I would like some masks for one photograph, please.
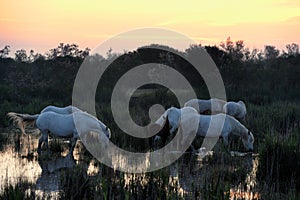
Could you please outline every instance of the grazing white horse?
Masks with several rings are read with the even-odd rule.
[[[246,127],[233,117],[222,113],[215,115],[202,115],[191,113],[182,116],[182,118],[180,123],[181,129],[183,132],[184,137],[188,137],[193,131],[196,131],[196,138],[201,137],[215,138],[220,136],[223,138],[225,146],[228,146],[228,136],[232,134],[236,135],[241,137],[244,147],[248,150],[253,151],[253,145],[254,139],[253,135]],[[211,125],[210,132],[208,132],[209,125],[210,127]],[[224,121],[224,125],[222,128],[222,121]],[[196,126],[198,130],[193,130]],[[219,134],[221,130],[221,134]]]
[[[211,114],[223,113],[223,107],[226,103],[226,101],[220,99],[214,98],[213,98],[208,100],[196,99],[192,99],[188,101],[184,104],[184,107],[192,107],[196,109],[199,114],[205,114],[209,112]]]
[[[71,105],[64,107],[59,107],[50,105],[50,106],[45,107],[41,112],[42,113],[51,111],[59,114],[66,115],[71,114],[77,112],[82,112],[87,113],[85,112],[80,109],[76,107]],[[99,121],[100,126],[102,126],[103,123],[95,117],[91,115],[90,116],[90,117],[94,117],[94,119]],[[110,139],[110,136],[109,137]]]
[[[78,108],[74,106],[72,106],[60,107],[50,105],[50,106],[45,107],[41,112],[42,113],[51,111],[56,113],[65,115],[67,114],[71,114],[75,112],[84,112]]]
[[[227,102],[223,107],[223,112],[234,117],[240,121],[245,121],[245,117],[247,113],[246,108],[246,107],[243,101],[240,101],[236,102]]]
[[[41,146],[43,142],[48,149],[48,135],[49,133],[54,136],[65,138],[71,138],[71,144],[69,154],[72,154],[77,140],[79,137],[79,133],[84,134],[90,132],[94,132],[98,133],[100,139],[101,133],[104,133],[109,139],[110,135],[110,131],[108,127],[103,124],[103,123],[93,116],[85,112],[76,112],[72,114],[63,115],[50,111],[39,114],[33,115],[15,113],[11,112],[7,114],[9,118],[13,120],[21,129],[28,125],[36,125],[42,134],[39,140],[38,147],[38,153],[42,152],[41,151]],[[74,119],[77,122],[75,127]]]

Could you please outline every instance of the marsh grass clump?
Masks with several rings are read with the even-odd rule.
[[[273,185],[274,192],[284,193],[287,194],[295,188],[299,188],[300,184],[300,162],[299,164],[300,157],[300,153],[298,147],[298,142],[296,136],[285,139],[281,138],[283,137],[271,138],[267,138],[263,147],[262,146],[259,153],[260,157],[259,160],[260,162],[258,170],[258,175],[260,183],[265,183]],[[300,133],[293,133],[298,135]]]
[[[159,170],[159,171],[143,174],[126,174],[125,191],[125,195],[130,199],[175,199],[183,199],[182,195],[179,191],[178,186],[178,181],[170,179],[170,177],[165,170]]]
[[[84,170],[82,165],[79,165],[74,168],[70,169],[66,169],[66,170],[61,172],[62,176],[61,180],[63,188],[63,192],[60,193],[62,199],[93,199],[97,197],[97,192],[96,194],[95,186],[93,186],[91,180],[87,175],[86,172],[85,174],[86,170],[85,168]]]
[[[259,155],[259,163],[257,172],[258,186],[261,190],[260,192],[263,198],[279,199],[286,198],[292,198],[293,194],[295,197],[299,194],[300,182],[299,178],[300,176],[300,162],[299,164],[300,156],[300,138],[299,134],[300,128],[300,109],[299,104],[291,102],[276,102],[271,104],[262,106],[250,104],[248,107],[249,113],[248,111],[247,123],[253,130],[255,139],[254,148]],[[272,198],[270,196],[272,194]]]
[[[8,134],[3,133],[5,134],[0,133],[0,151],[2,151],[4,146],[5,146],[8,140]]]
[[[33,185],[28,182],[28,181],[20,179],[16,185],[7,184],[5,185],[3,193],[0,194],[0,200],[29,200],[36,199],[35,194],[33,189]]]

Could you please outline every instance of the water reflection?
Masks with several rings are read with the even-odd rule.
[[[40,159],[37,154],[36,151],[38,135],[34,134],[30,135],[22,135],[9,133],[7,144],[3,145],[3,149],[0,153],[0,195],[4,192],[5,187],[11,186],[15,187],[19,183],[23,182],[31,184],[33,186],[28,188],[27,194],[34,192],[35,196],[44,198],[57,199],[59,198],[59,192],[61,192],[61,170],[75,167],[76,161],[73,156],[63,156],[68,152],[62,152],[62,155],[58,154],[44,154]],[[74,154],[78,159],[79,157],[78,147],[77,150]]]
[[[40,197],[54,199],[59,199],[62,192],[63,194],[62,178],[68,170],[80,165],[80,173],[86,174],[92,181],[92,177],[98,177],[103,179],[96,181],[94,187],[99,187],[99,183],[103,183],[107,180],[107,176],[124,179],[124,189],[131,184],[135,185],[134,181],[139,183],[142,186],[149,184],[149,181],[155,181],[162,176],[167,175],[167,187],[176,188],[177,194],[188,198],[194,198],[196,193],[198,198],[204,198],[200,191],[209,191],[217,186],[218,181],[223,181],[230,184],[228,190],[231,199],[258,199],[258,194],[253,192],[256,184],[256,172],[258,164],[258,158],[247,155],[243,156],[230,155],[224,156],[222,152],[215,153],[202,159],[198,156],[186,153],[182,156],[173,164],[159,171],[159,175],[154,177],[153,179],[149,179],[149,174],[135,174],[125,173],[121,174],[113,171],[107,174],[103,173],[103,166],[98,161],[87,155],[80,141],[74,151],[74,156],[66,156],[68,152],[67,144],[61,144],[66,147],[66,151],[59,153],[51,153],[48,155],[44,151],[44,157],[37,158],[36,147],[38,135],[22,136],[19,139],[19,145],[16,145],[16,136],[12,135],[12,139],[8,140],[8,144],[3,149],[0,153],[0,193],[3,193],[5,187],[8,185],[14,186],[22,181],[26,181],[34,186],[28,189],[28,194],[33,190],[36,197]],[[113,162],[126,162],[123,157],[118,158],[116,157]],[[20,147],[16,150],[16,146]]]
[[[0,169],[0,193],[4,192],[4,187],[8,185],[12,185],[14,186],[20,181],[26,181],[30,183],[35,183],[40,175],[41,175],[42,171],[36,159],[35,158],[31,160],[26,158],[23,158],[10,147],[6,147],[4,151],[0,153],[0,164],[1,162]]]
[[[254,191],[254,189],[256,185],[256,174],[258,167],[258,159],[257,155],[252,155],[255,157],[249,156],[247,158],[245,164],[247,165],[245,166],[248,172],[247,171],[246,177],[244,182],[240,183],[235,187],[230,189],[230,195],[231,199],[243,199],[247,200],[254,199],[260,199],[260,197],[259,193]]]
[[[229,199],[243,199],[247,200],[259,198],[259,194],[254,190],[256,183],[256,173],[258,165],[258,157],[249,155],[247,156],[240,156],[229,158],[230,160],[219,161],[216,163],[209,161],[209,157],[204,158],[204,160],[199,157],[189,154],[185,154],[180,159],[168,168],[170,176],[169,180],[169,184],[176,187],[180,194],[191,198],[195,198],[195,196],[190,196],[195,194],[196,191],[203,191],[208,189],[212,186],[213,188],[218,186],[211,183],[218,183],[222,181],[226,182],[230,182]],[[199,199],[206,197],[199,194]]]

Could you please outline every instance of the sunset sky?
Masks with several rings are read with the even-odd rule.
[[[1,4],[0,9],[0,49],[9,44],[13,52],[17,49],[33,49],[38,52],[43,53],[52,48],[57,47],[60,42],[78,44],[80,48],[88,47],[92,49],[105,40],[117,34],[134,29],[146,27],[159,27],[174,30],[190,37],[195,41],[202,44],[218,45],[229,36],[234,40],[244,40],[247,47],[251,49],[255,47],[261,49],[266,45],[274,45],[280,49],[284,49],[286,44],[293,43],[300,44],[300,0],[254,0],[250,1],[232,0],[192,0],[180,1],[158,0],[146,1],[142,0],[122,1],[112,0],[108,1],[94,0],[87,1],[79,0],[28,0],[24,1],[14,0],[0,0]]]

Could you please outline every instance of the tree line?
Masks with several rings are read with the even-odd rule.
[[[232,41],[229,36],[225,42],[221,42],[219,46],[203,46],[208,52],[214,58],[218,57],[222,59],[229,59],[232,61],[258,61],[274,59],[280,57],[286,57],[295,56],[299,55],[299,45],[295,43],[287,44],[286,49],[281,51],[274,46],[270,45],[265,45],[264,49],[262,50],[255,48],[251,50],[247,47],[246,48],[243,40]],[[56,59],[54,58],[68,56],[75,57],[84,58],[89,55],[91,50],[87,47],[84,49],[79,49],[79,46],[76,44],[68,44],[60,43],[57,47],[50,50],[44,54],[38,53],[31,49],[28,54],[25,49],[16,50],[14,54],[14,60],[20,62],[33,62],[40,59],[43,60]],[[0,58],[8,58],[10,51],[10,45],[5,45],[3,49],[0,50]],[[184,51],[188,54],[202,47],[200,43],[199,45],[192,45]],[[111,54],[113,49],[109,49],[107,54]]]
[[[61,43],[55,48],[51,49],[44,55],[40,53],[37,53],[33,50],[31,49],[28,54],[25,49],[16,50],[14,54],[14,60],[18,62],[33,62],[37,60],[45,60],[54,59],[58,57],[62,57],[66,56],[84,58],[89,55],[90,49],[88,48],[83,49],[83,50],[78,48],[80,47],[76,44],[67,44]],[[11,46],[6,44],[4,48],[0,50],[0,58],[5,58],[9,57],[9,53],[11,52],[10,47]]]

